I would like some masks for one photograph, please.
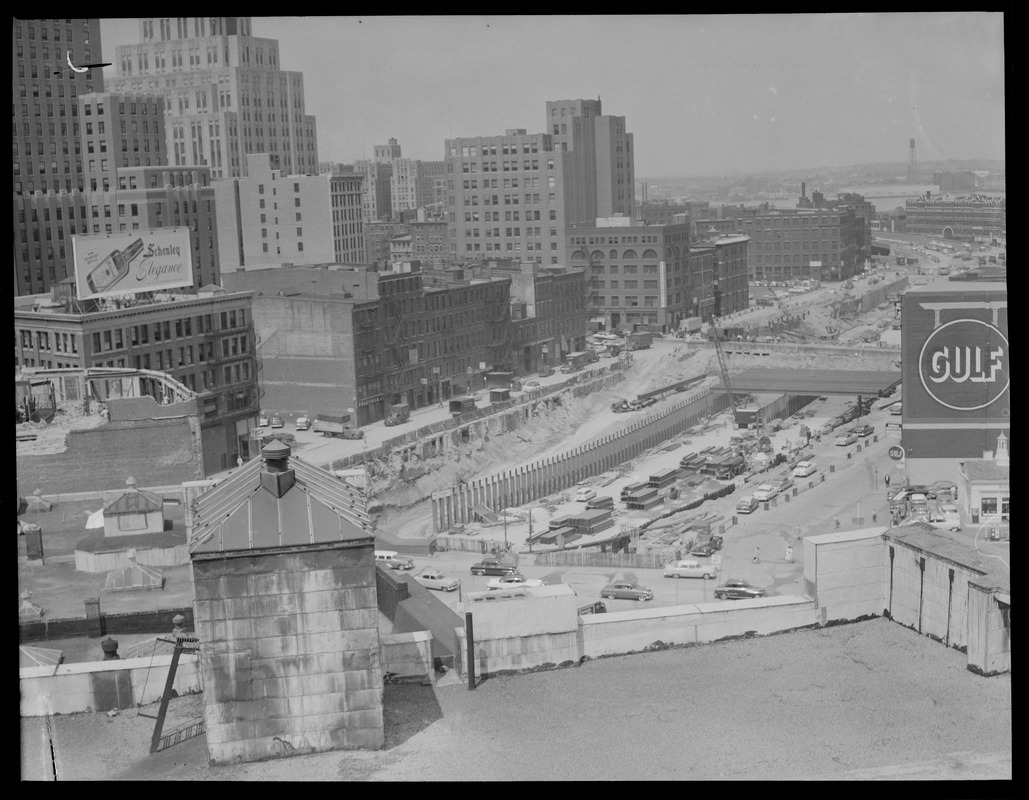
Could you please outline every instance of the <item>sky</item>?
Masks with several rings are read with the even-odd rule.
[[[447,137],[502,135],[510,127],[545,132],[545,101],[601,97],[603,113],[626,117],[626,129],[634,135],[636,178],[759,172],[883,162],[907,162],[909,138],[915,138],[917,160],[1005,158],[1004,15],[992,12],[915,12],[858,14],[490,16],[252,17],[253,35],[278,40],[281,69],[303,73],[306,112],[316,117],[319,161],[348,162],[373,155],[373,147],[396,137],[406,158],[443,160]],[[117,74],[116,46],[140,42],[137,19],[101,20],[102,53]]]

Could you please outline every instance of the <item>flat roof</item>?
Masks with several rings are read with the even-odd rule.
[[[902,379],[900,370],[878,371],[856,370],[836,370],[755,368],[746,370],[731,377],[733,392],[763,392],[799,395],[854,395],[877,396],[880,391],[899,385]],[[724,384],[719,380],[714,390],[726,390]]]

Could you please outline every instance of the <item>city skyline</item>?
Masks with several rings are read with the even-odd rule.
[[[512,127],[542,133],[546,100],[602,97],[605,113],[622,115],[636,138],[637,177],[782,170],[906,160],[908,139],[917,139],[919,160],[1004,159],[1004,70],[1002,13],[951,13],[504,17],[253,17],[254,36],[279,40],[282,69],[303,72],[307,110],[317,118],[319,160],[345,162],[372,157],[374,146],[396,137],[406,157],[441,160],[446,138],[497,135]],[[138,18],[101,19],[103,58],[113,59],[117,45],[138,43]],[[633,54],[646,54],[645,62],[633,65]]]

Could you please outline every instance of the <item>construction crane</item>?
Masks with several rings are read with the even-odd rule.
[[[718,327],[718,322],[716,318],[713,318],[711,323],[716,354],[723,383],[728,396],[728,406],[733,416],[733,422],[739,426],[740,422],[735,403],[728,370],[727,363],[721,343]]]

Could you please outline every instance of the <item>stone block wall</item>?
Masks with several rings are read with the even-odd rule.
[[[203,646],[201,663],[204,680],[207,739],[212,760],[218,763],[255,760],[340,749],[380,748],[384,742],[381,667],[373,546],[341,544],[300,549],[220,553],[214,559],[194,556],[195,626]]]

